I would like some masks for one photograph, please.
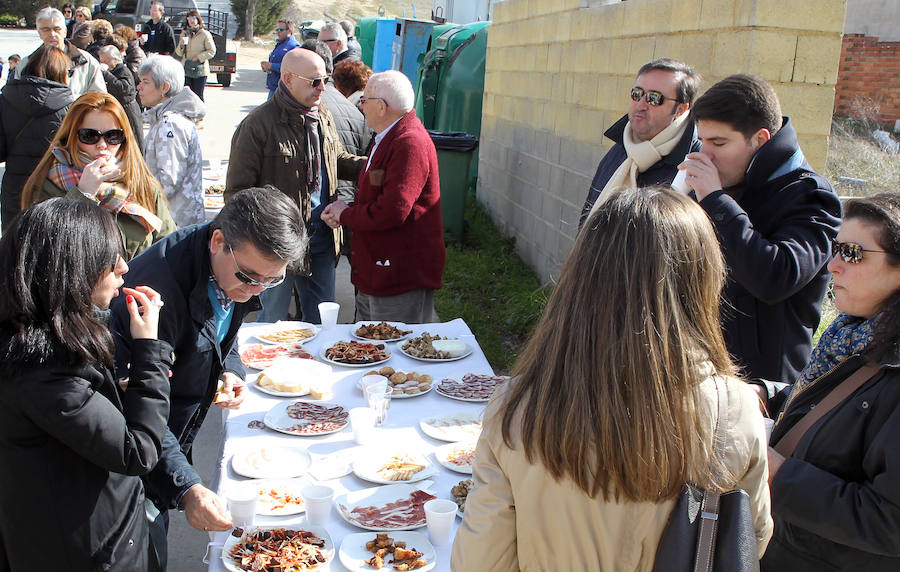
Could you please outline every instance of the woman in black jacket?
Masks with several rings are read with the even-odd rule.
[[[788,459],[769,448],[769,470],[775,533],[761,564],[763,571],[823,571],[836,570],[876,572],[900,570],[900,192],[847,201],[844,220],[834,246],[834,255],[828,266],[833,275],[834,301],[841,314],[822,335],[809,363],[796,382],[776,425],[770,443],[777,446],[791,428],[840,384],[867,362],[877,365],[877,373],[807,430]]]
[[[0,571],[146,571],[148,530],[141,477],[155,465],[159,456],[169,408],[168,372],[171,365],[171,346],[156,339],[160,296],[150,288],[124,289],[134,338],[128,382],[113,379],[113,340],[106,324],[111,299],[117,295],[128,267],[122,257],[122,243],[116,224],[108,213],[92,202],[58,198],[45,201],[23,210],[0,240],[0,468]]]
[[[20,79],[9,79],[0,96],[0,162],[6,161],[6,168],[0,188],[0,228],[5,231],[13,218],[20,210],[21,193],[26,181],[43,156],[70,106],[75,100],[67,84],[68,72],[71,62],[67,55],[56,47],[43,45],[30,56]]]

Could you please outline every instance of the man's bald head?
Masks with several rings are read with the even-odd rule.
[[[281,71],[281,81],[296,100],[303,105],[309,107],[314,107],[318,105],[322,93],[325,89],[324,79],[326,78],[325,64],[322,58],[315,52],[299,48],[295,48],[287,53],[282,60]]]

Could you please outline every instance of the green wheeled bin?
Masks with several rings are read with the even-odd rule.
[[[475,136],[462,132],[449,132],[429,131],[437,152],[441,193],[442,222],[445,230],[454,241],[462,241],[464,229],[465,202],[469,180],[469,170],[478,141]]]

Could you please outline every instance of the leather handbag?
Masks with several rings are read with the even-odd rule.
[[[690,484],[686,484],[671,513],[658,545],[653,570],[657,572],[747,572],[759,570],[755,529],[749,496],[744,490],[735,490],[723,493],[702,490]],[[719,423],[723,416],[727,416],[727,393],[717,377],[718,411],[714,435],[715,440],[714,455],[722,454],[725,438],[724,430],[728,423]]]
[[[186,77],[201,77],[203,70],[203,63],[192,60],[185,60],[184,65]]]

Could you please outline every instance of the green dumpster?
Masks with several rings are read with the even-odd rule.
[[[429,131],[437,152],[439,167],[439,176],[441,191],[441,203],[443,227],[453,240],[461,242],[464,229],[464,216],[465,202],[469,179],[469,169],[477,144],[477,138],[464,132],[449,132]]]

